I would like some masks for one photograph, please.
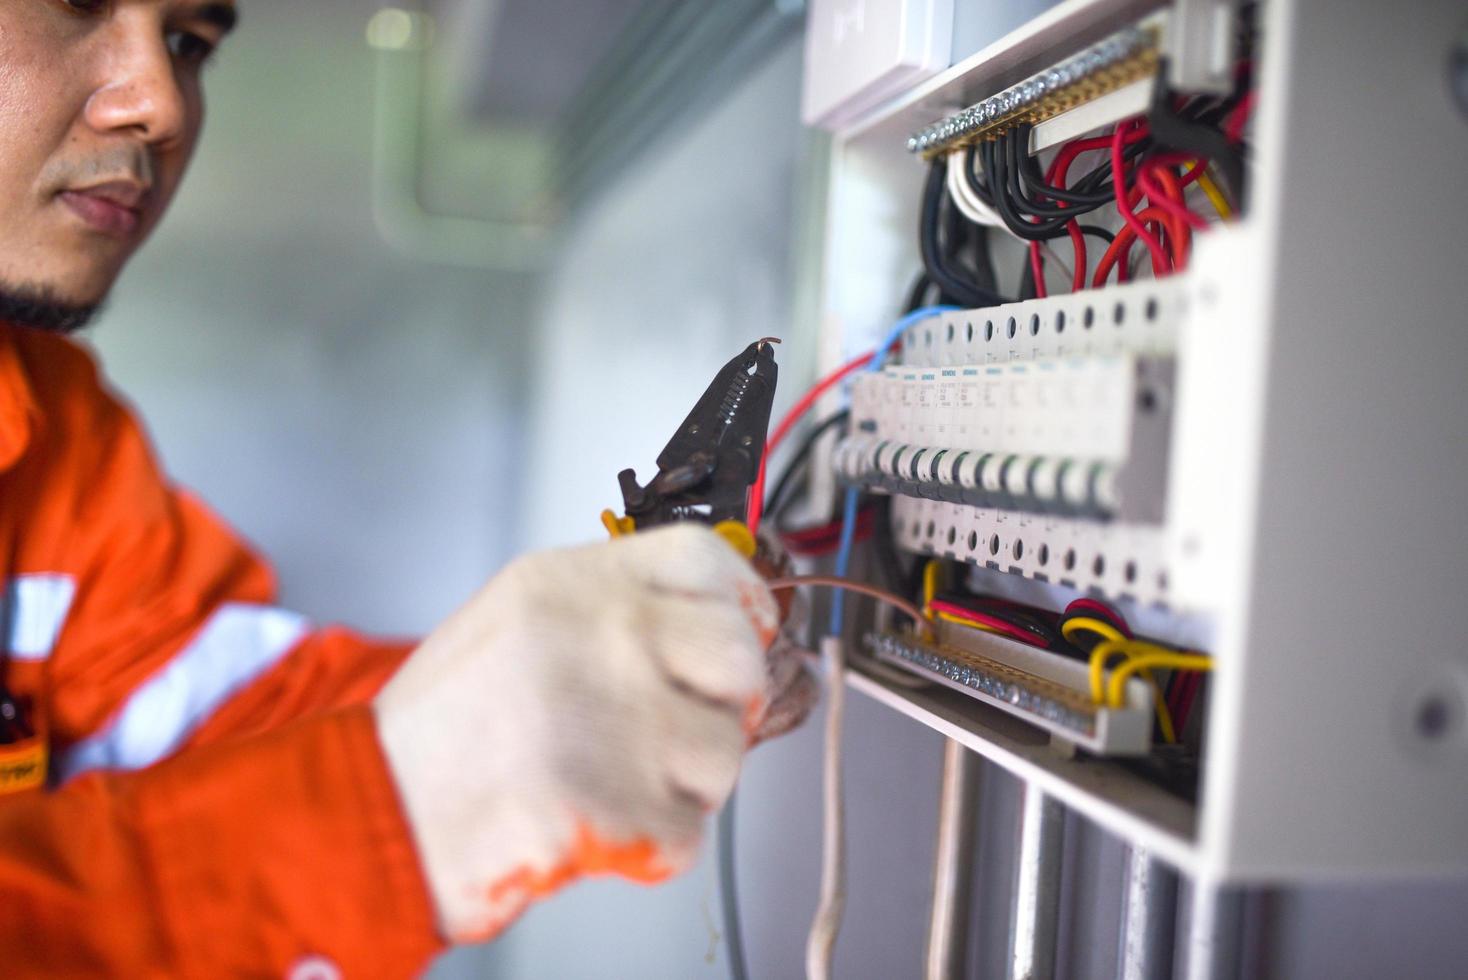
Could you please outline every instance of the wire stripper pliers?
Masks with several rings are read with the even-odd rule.
[[[750,489],[759,474],[777,381],[777,368],[772,351],[776,338],[764,338],[750,345],[720,370],[657,459],[658,473],[644,486],[639,484],[631,467],[618,473],[625,514],[618,518],[612,510],[602,512],[602,523],[613,537],[678,521],[695,520],[709,524],[740,553],[753,558],[757,544],[746,523]]]

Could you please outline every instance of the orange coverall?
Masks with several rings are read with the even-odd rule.
[[[270,569],[198,501],[167,484],[135,419],[102,385],[89,355],[66,339],[0,324],[0,571],[5,587],[0,627],[6,687],[24,701],[51,748],[50,786],[0,796],[0,976],[232,976],[402,976],[416,973],[440,947],[426,884],[377,739],[368,701],[403,659],[409,647],[370,642],[341,629],[318,629],[274,606]]]

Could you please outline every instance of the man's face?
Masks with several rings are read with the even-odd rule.
[[[34,296],[77,307],[96,304],[104,298],[125,262],[156,224],[177,189],[196,142],[204,115],[200,74],[207,58],[234,23],[233,0],[0,0],[0,290]]]

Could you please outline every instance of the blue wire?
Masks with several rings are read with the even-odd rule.
[[[879,371],[884,367],[889,352],[908,330],[918,323],[936,315],[959,311],[959,306],[935,305],[918,308],[903,316],[894,326],[877,350],[868,368],[869,371]],[[835,574],[839,577],[847,576],[854,540],[859,493],[856,486],[846,488],[843,503],[843,511],[841,531],[835,563]],[[840,636],[844,615],[844,590],[837,589],[833,597],[829,630],[831,636]]]

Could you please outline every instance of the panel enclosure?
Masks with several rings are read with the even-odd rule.
[[[900,494],[893,507],[899,537],[908,549],[976,561],[982,575],[1041,604],[1094,589],[1152,617],[1161,637],[1205,645],[1217,663],[1206,730],[1207,758],[1197,803],[1180,802],[1121,772],[1047,757],[1013,722],[950,691],[912,693],[858,673],[852,686],[970,746],[1135,844],[1202,878],[1256,883],[1468,871],[1468,660],[1450,613],[1468,570],[1468,461],[1461,451],[1468,415],[1461,375],[1468,362],[1468,332],[1452,288],[1462,278],[1462,249],[1438,239],[1468,211],[1464,198],[1384,176],[1398,148],[1411,146],[1424,173],[1457,173],[1468,158],[1468,121],[1453,100],[1448,63],[1468,15],[1452,0],[1422,2],[1404,19],[1367,0],[1269,0],[1259,6],[1258,100],[1254,111],[1248,217],[1199,237],[1188,272],[1172,278],[1028,303],[1042,326],[1037,334],[989,340],[967,314],[923,325],[907,349],[937,368],[949,352],[977,364],[1061,356],[1066,344],[1103,344],[1116,334],[1054,331],[1061,310],[1071,328],[1089,304],[1099,313],[1125,304],[1130,326],[1139,301],[1160,303],[1155,351],[1172,358],[1164,505],[1146,520],[1098,522]],[[905,149],[908,137],[948,113],[993,94],[1167,5],[1119,0],[1071,0],[835,134],[821,280],[821,362],[828,367],[875,344],[898,313],[917,264],[915,234],[923,168]],[[832,456],[816,496],[832,498],[840,456]],[[1077,557],[1068,581],[1051,572],[1069,551]],[[1131,94],[1116,112],[1137,111]]]

